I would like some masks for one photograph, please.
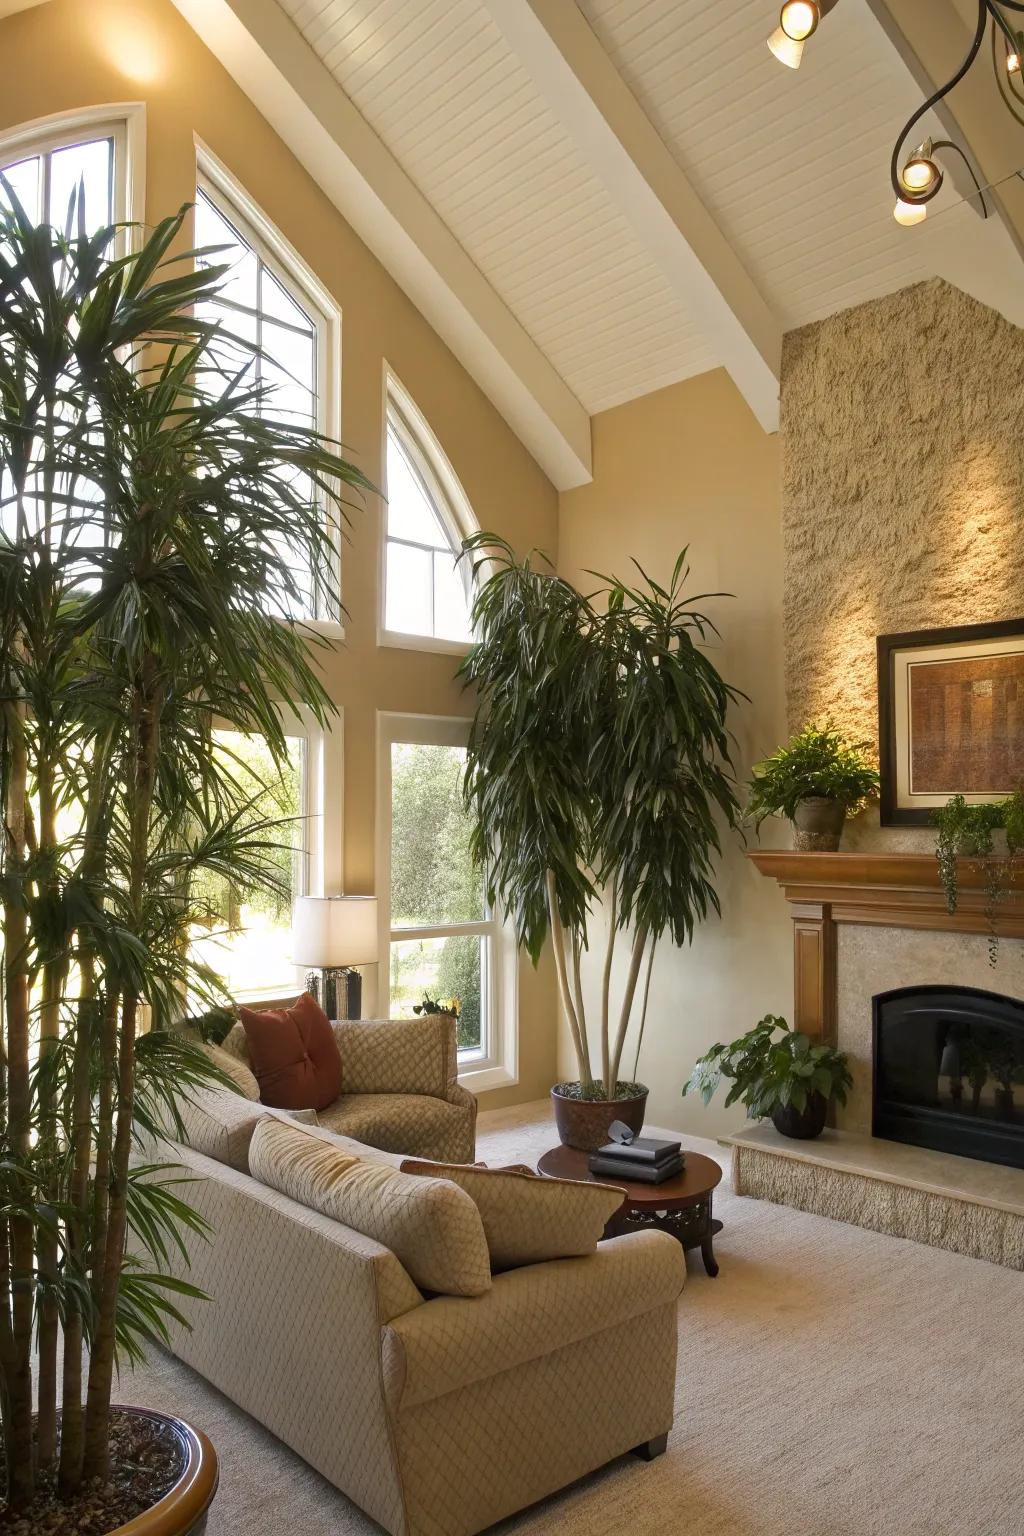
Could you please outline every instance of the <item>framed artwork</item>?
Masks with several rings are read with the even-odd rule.
[[[1024,619],[880,636],[877,643],[882,826],[928,824],[932,811],[957,793],[974,803],[1002,797],[1024,783]]]

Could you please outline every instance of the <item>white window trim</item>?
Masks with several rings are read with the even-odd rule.
[[[344,718],[342,710],[333,717],[325,731],[307,707],[289,703],[278,706],[285,735],[304,738],[302,807],[304,879],[301,894],[320,895],[334,888],[341,888],[344,853]],[[280,986],[245,991],[239,994],[244,1002],[266,1005],[294,997],[303,987],[302,967],[295,967],[296,977],[291,991],[283,995]],[[214,729],[236,729],[228,721],[215,720]]]
[[[0,166],[95,138],[110,137],[114,140],[113,208],[115,222],[142,225],[145,220],[146,110],[142,101],[104,104],[47,115],[22,124],[0,136]],[[141,237],[141,228],[133,233],[132,244]]]
[[[240,232],[287,290],[299,289],[317,328],[317,389],[319,430],[337,443],[341,437],[341,400],[342,312],[332,295],[263,209],[202,139],[196,134],[197,189],[205,192],[240,228]],[[344,639],[345,631],[342,619],[308,618],[294,622],[313,633],[329,639]],[[342,577],[342,528],[334,528],[335,577],[340,592]]]
[[[422,413],[385,359],[383,368],[381,454],[381,483],[384,488],[381,504],[378,559],[378,585],[377,644],[384,647],[465,657],[473,643],[392,630],[386,627],[388,533],[387,528],[387,440],[389,409],[393,409],[403,429],[403,441],[415,459],[415,467],[424,481],[443,523],[451,524],[450,532],[458,541],[480,530],[470,502],[452,465]]]
[[[376,857],[379,927],[379,980],[381,1001],[387,999],[386,1013],[390,1014],[390,946],[396,934],[431,936],[433,929],[392,930],[390,906],[391,874],[391,745],[396,742],[465,746],[471,722],[466,718],[377,711],[377,842]],[[491,970],[489,991],[490,1013],[487,1023],[488,1055],[460,1058],[458,1080],[475,1093],[518,1083],[518,954],[512,927],[494,913],[490,958]],[[479,932],[479,924],[445,925],[438,933]]]

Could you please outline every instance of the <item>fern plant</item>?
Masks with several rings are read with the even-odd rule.
[[[818,797],[836,801],[844,806],[849,814],[858,811],[878,791],[879,775],[870,758],[870,746],[866,742],[850,744],[829,720],[822,725],[808,724],[783,747],[755,767],[751,778],[747,814],[757,829],[766,818],[780,815],[793,819],[800,801]]]

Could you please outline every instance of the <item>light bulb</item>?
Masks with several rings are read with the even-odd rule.
[[[780,19],[780,27],[791,40],[801,42],[805,40],[816,30],[820,17],[818,5],[809,0],[787,0],[782,9]]]
[[[915,192],[923,191],[934,184],[938,176],[937,169],[932,161],[928,159],[912,159],[904,168],[901,174],[902,183],[908,191]]]
[[[917,204],[898,199],[894,211],[894,218],[901,226],[910,227],[918,224],[924,221],[927,215],[927,204]]]
[[[767,45],[777,60],[788,67],[794,69],[799,68],[805,43],[801,40],[794,40],[779,26],[767,40]]]
[[[1008,73],[1012,74],[1021,72],[1021,68],[1022,62],[1020,53],[1014,51],[1007,55],[1006,65]]]

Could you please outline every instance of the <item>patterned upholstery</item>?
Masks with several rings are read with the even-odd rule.
[[[197,1041],[198,1049],[226,1076],[231,1080],[240,1094],[250,1101],[260,1101],[259,1085],[255,1076],[245,1061],[235,1054],[213,1044]]]
[[[488,1243],[492,1270],[496,1272],[522,1265],[593,1253],[609,1220],[623,1204],[624,1191],[598,1183],[535,1177],[530,1170],[494,1169],[405,1160],[402,1170],[418,1176],[449,1179],[468,1193],[479,1209]]]
[[[449,1163],[472,1163],[475,1157],[476,1099],[457,1082],[457,1046],[455,1021],[445,1014],[409,1020],[337,1020],[333,1025],[342,1061],[343,1094],[319,1114],[319,1124],[330,1130],[387,1151]],[[220,1047],[248,1069],[250,1065],[243,1025],[235,1024]]]
[[[268,1118],[257,1126],[249,1151],[251,1176],[298,1201],[381,1243],[393,1252],[421,1288],[450,1296],[478,1296],[490,1288],[491,1279],[487,1245],[479,1213],[471,1198],[448,1180],[414,1178],[384,1163],[364,1160],[353,1154],[328,1145],[299,1128]]]
[[[232,1090],[216,1088],[195,1089],[190,1098],[179,1098],[176,1107],[183,1126],[185,1143],[203,1155],[243,1173],[247,1173],[249,1145],[258,1122],[267,1112],[261,1104],[253,1102]],[[165,1128],[172,1136],[175,1130],[165,1121]]]
[[[210,1242],[189,1235],[189,1279],[213,1301],[179,1300],[191,1329],[171,1324],[173,1350],[328,1478],[393,1536],[471,1536],[671,1427],[676,1354],[676,1300],[685,1276],[682,1249],[665,1233],[636,1233],[601,1244],[593,1255],[520,1268],[498,1277],[482,1297],[424,1299],[395,1254],[373,1240],[185,1147],[160,1143],[145,1159],[177,1160],[194,1179],[188,1197],[213,1228]],[[334,1140],[321,1130],[310,1130],[309,1140]],[[642,1501],[642,1470],[637,1469],[636,1499]]]

